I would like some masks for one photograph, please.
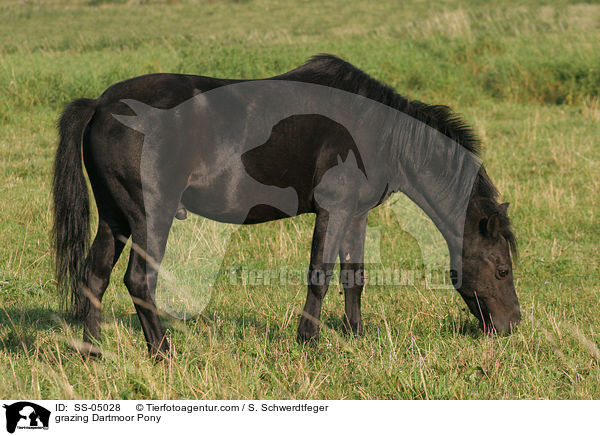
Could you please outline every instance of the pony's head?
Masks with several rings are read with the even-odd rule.
[[[515,238],[510,228],[510,224],[507,214],[508,203],[498,205],[492,200],[471,202],[468,210],[463,241],[462,272],[462,281],[457,289],[473,314],[480,322],[480,327],[485,331],[496,331],[500,333],[510,333],[515,325],[521,321],[520,307],[514,286],[511,253],[516,254]]]

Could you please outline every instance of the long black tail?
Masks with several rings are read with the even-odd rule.
[[[58,125],[60,139],[55,159],[53,183],[54,221],[53,229],[56,275],[61,298],[62,307],[75,319],[82,319],[88,311],[88,299],[84,297],[80,286],[85,273],[85,258],[90,242],[89,200],[87,184],[83,173],[82,154],[82,142],[85,129],[95,111],[95,100],[81,98],[73,101],[64,110],[59,120]]]

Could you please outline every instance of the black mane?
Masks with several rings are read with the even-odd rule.
[[[303,65],[283,75],[287,78],[291,78],[297,74],[302,76],[302,81],[326,85],[360,95],[371,99],[403,112],[429,125],[452,139],[474,154],[479,156],[480,150],[480,142],[470,126],[463,121],[458,114],[453,113],[448,106],[440,105],[430,105],[417,100],[410,101],[396,92],[393,88],[382,83],[371,77],[366,73],[347,62],[333,55],[321,54],[312,57]]]
[[[396,92],[393,88],[378,81],[351,64],[333,55],[327,54],[320,54],[312,57],[303,65],[278,77],[329,86],[366,97],[403,112],[441,132],[478,157],[481,155],[480,140],[470,126],[457,114],[452,112],[450,107],[443,105],[430,105],[417,100],[409,100]],[[515,256],[516,248],[515,238],[510,226],[510,221],[498,203],[498,192],[486,173],[485,169],[482,164],[475,184],[472,195],[478,199],[483,212],[488,216],[495,212],[499,214],[503,235],[508,241]]]

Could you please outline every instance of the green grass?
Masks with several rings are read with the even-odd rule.
[[[600,398],[600,251],[599,247],[600,135],[600,5],[594,2],[508,1],[492,4],[480,1],[393,2],[303,1],[297,3],[257,1],[10,1],[0,4],[0,369],[4,375],[0,398],[301,398],[320,399],[437,398],[488,399],[535,398]],[[66,323],[58,307],[48,234],[51,225],[50,180],[56,137],[55,122],[63,104],[79,96],[96,97],[111,83],[139,74],[164,71],[227,77],[264,77],[287,71],[318,51],[336,53],[410,98],[450,105],[472,123],[484,142],[483,158],[513,217],[521,254],[516,270],[516,283],[525,321],[510,337],[482,336],[456,292],[428,290],[419,276],[413,286],[370,286],[362,300],[366,335],[357,341],[340,333],[344,302],[337,284],[331,287],[324,306],[322,340],[315,348],[296,344],[295,331],[306,292],[301,284],[231,285],[227,271],[242,266],[251,269],[306,268],[313,218],[309,216],[239,229],[225,248],[225,263],[212,294],[202,294],[207,303],[201,316],[188,322],[169,321],[173,357],[157,365],[148,358],[136,314],[122,282],[128,252],[119,261],[104,302],[104,358],[86,361],[73,351],[72,342],[80,339],[81,327]],[[192,287],[202,277],[201,265],[208,260],[203,219],[191,218],[174,227],[167,264],[178,281]],[[386,206],[372,211],[369,224],[382,230],[382,266],[422,270],[419,248]]]

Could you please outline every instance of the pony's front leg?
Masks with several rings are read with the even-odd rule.
[[[347,224],[349,214],[343,212],[330,214],[326,211],[322,210],[317,213],[312,243],[310,265],[308,275],[308,294],[298,329],[297,338],[300,343],[314,339],[318,339],[321,309],[323,300],[327,291],[337,257],[340,242]]]
[[[354,217],[348,227],[340,245],[340,280],[344,289],[345,297],[345,313],[344,324],[348,332],[351,332],[354,336],[358,336],[362,334],[361,302],[361,296],[364,286],[364,251],[368,211],[367,213]]]

